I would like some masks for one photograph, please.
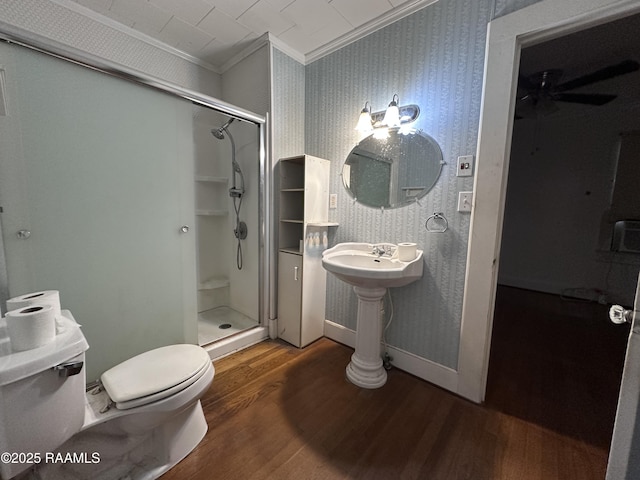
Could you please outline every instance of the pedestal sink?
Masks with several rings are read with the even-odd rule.
[[[396,244],[376,244],[348,242],[339,244],[323,252],[322,263],[324,268],[341,280],[353,286],[358,299],[358,307],[355,351],[346,370],[347,378],[357,386],[370,389],[382,387],[386,382],[387,376],[381,357],[381,337],[382,333],[381,302],[388,288],[404,286],[421,278],[423,271],[423,252],[418,250],[415,258],[410,261],[399,261]]]

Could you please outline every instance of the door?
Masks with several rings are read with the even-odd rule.
[[[611,307],[610,318],[616,323],[631,322],[632,326],[629,337],[621,386],[608,465],[606,479],[609,480],[636,479],[640,478],[640,407],[640,278],[639,278],[633,310],[625,310],[618,306]]]

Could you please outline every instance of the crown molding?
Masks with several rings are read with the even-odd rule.
[[[164,43],[139,31],[122,24],[106,16],[70,0],[48,0],[62,7],[75,12],[87,18],[168,53],[217,74],[222,74],[266,44],[270,44],[303,65],[307,65],[344,47],[361,39],[374,32],[410,15],[423,8],[435,3],[440,0],[414,0],[400,6],[389,12],[367,22],[359,27],[316,49],[306,54],[299,52],[274,35],[268,32],[262,35],[251,44],[219,67]]]
[[[277,37],[269,33],[269,39],[272,45],[283,53],[287,55],[303,65],[306,65],[305,55],[298,51],[293,48]]]
[[[265,45],[269,45],[273,46],[297,61],[304,65],[305,61],[304,55],[294,49],[272,34],[268,32],[261,36],[248,46],[225,63],[221,68],[221,73],[224,73],[231,68],[258,50]]]
[[[211,71],[217,74],[221,73],[220,68],[205,61],[162,42],[139,31],[129,27],[84,6],[70,0],[48,0],[62,7],[75,12],[96,22],[113,29],[138,40],[198,66]]]
[[[400,6],[393,10],[367,22],[354,30],[349,32],[326,44],[306,54],[305,59],[305,65],[309,64],[342,48],[360,39],[403,18],[408,16],[425,7],[437,2],[439,0],[414,0]]]

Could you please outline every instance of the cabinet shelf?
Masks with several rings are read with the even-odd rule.
[[[304,222],[304,220],[298,219],[282,219],[279,221],[287,223],[303,224]]]
[[[282,247],[278,250],[281,252],[283,252],[298,255],[302,256],[303,253],[299,251],[299,247]]]
[[[284,192],[304,192],[305,189],[303,188],[283,188],[279,191]]]
[[[310,227],[338,227],[340,223],[334,222],[311,222],[307,224]]]

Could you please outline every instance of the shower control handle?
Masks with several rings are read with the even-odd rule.
[[[31,231],[23,229],[24,230],[19,230],[16,234],[19,239],[26,239],[30,238],[31,234]]]
[[[612,322],[616,324],[631,323],[633,320],[633,315],[634,311],[623,307],[619,305],[611,305],[609,312],[609,317]]]
[[[181,234],[182,233],[188,233],[189,231],[189,226],[187,225],[182,225],[179,230]]]

